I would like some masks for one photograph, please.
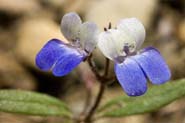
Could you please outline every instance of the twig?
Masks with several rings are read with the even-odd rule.
[[[103,94],[105,90],[105,85],[102,83],[100,83],[100,88],[97,96],[95,100],[95,102],[90,111],[84,120],[86,122],[90,123],[91,122],[91,118],[93,115],[96,109],[99,105],[102,98]]]
[[[94,73],[96,77],[100,82],[100,88],[97,96],[93,105],[90,109],[90,110],[86,116],[85,115],[84,121],[90,123],[92,119],[91,119],[95,112],[97,107],[98,107],[101,101],[103,94],[105,90],[106,83],[105,82],[107,79],[107,77],[109,69],[110,62],[109,59],[106,58],[106,63],[105,68],[104,75],[102,76],[99,74],[93,61],[92,60],[92,54],[88,60],[89,66],[90,64],[91,69]]]
[[[94,62],[92,59],[92,53],[87,60],[90,67],[93,72],[98,80],[101,80],[102,78],[102,76],[100,75]]]
[[[107,77],[108,76],[109,68],[110,61],[107,57],[106,60],[106,64],[105,68],[104,77]]]

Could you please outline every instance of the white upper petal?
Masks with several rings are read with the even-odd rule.
[[[99,31],[97,25],[95,23],[91,22],[86,22],[82,24],[80,28],[79,34],[79,38],[82,45],[82,49],[83,47],[86,51],[91,52],[92,52],[92,51],[95,47],[97,44],[97,39]]]
[[[96,24],[92,22],[86,22],[82,24],[82,22],[80,18],[77,13],[72,12],[71,13],[65,14],[62,19],[61,24],[61,29],[63,34],[68,40],[73,42],[74,44],[72,45],[79,45],[80,42],[80,44],[82,49],[83,49],[89,52],[93,52],[92,51],[95,47],[97,43],[97,37],[99,32],[98,28]]]
[[[79,30],[82,22],[80,18],[77,13],[71,12],[66,14],[65,14],[62,19],[61,22],[61,30],[63,34],[66,38],[67,40],[72,41],[70,40],[75,40],[78,36]]]
[[[134,18],[127,18],[129,19],[124,19],[119,22],[117,26],[117,29],[123,30],[129,33],[135,38],[136,44],[137,44],[136,49],[139,49],[143,43],[145,38],[145,29],[143,25],[138,19]]]
[[[126,54],[123,49],[124,49],[124,46],[129,46],[130,48],[129,47],[130,52],[134,52],[136,47],[136,42],[134,41],[134,37],[133,37],[129,34],[127,34],[129,33],[122,30],[114,29],[110,29],[110,30],[100,33],[98,40],[98,46],[99,48],[106,57],[112,60],[114,60],[118,57],[122,56],[126,56]]]

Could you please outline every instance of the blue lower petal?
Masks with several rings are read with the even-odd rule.
[[[42,70],[47,71],[51,69],[51,68],[57,60],[58,59],[60,58],[61,54],[65,53],[66,49],[66,45],[61,41],[57,39],[53,39],[49,41],[48,41],[40,51],[37,55],[36,58],[36,65]]]
[[[143,72],[139,66],[137,62],[129,58],[127,58],[123,63],[119,64],[115,64],[115,72],[118,80],[124,90],[127,94],[127,95],[132,96],[139,96],[145,93],[147,89],[147,81],[145,76]]]
[[[171,73],[167,65],[157,49],[150,47],[149,48],[145,48],[142,53],[139,54],[133,57],[132,58],[136,61],[137,61],[140,66],[143,70],[146,75],[153,84],[161,84],[169,80],[171,76]]]
[[[36,65],[42,70],[47,71],[51,69],[52,69],[54,75],[57,76],[62,76],[67,74],[68,73],[80,63],[86,56],[85,52],[73,47],[68,45],[57,39],[53,39],[49,41],[48,42],[40,51],[37,55],[36,58]]]
[[[82,62],[85,56],[84,56],[77,51],[73,51],[73,52],[68,53],[70,54],[63,55],[63,58],[62,56],[54,66],[52,70],[53,74],[56,76],[63,76],[69,73],[70,72]]]

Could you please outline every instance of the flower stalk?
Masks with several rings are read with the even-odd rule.
[[[100,83],[99,91],[96,98],[94,103],[85,117],[84,120],[85,123],[87,122],[90,123],[92,122],[92,118],[101,101],[102,98],[105,91],[107,78],[108,75],[110,62],[109,59],[106,58],[106,63],[105,68],[104,75],[100,75],[97,70],[97,68],[93,60],[92,59],[92,53],[88,60],[89,65],[91,68],[91,69],[95,75],[97,79]]]

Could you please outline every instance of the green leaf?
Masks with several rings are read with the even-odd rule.
[[[34,115],[51,116],[61,116],[70,117],[71,115],[69,109],[66,104],[56,98],[53,97],[45,94],[41,94],[34,92],[25,91],[21,90],[0,90],[0,111],[14,113],[26,114],[30,115]]]
[[[181,79],[181,80],[172,81],[158,86],[154,85],[150,88],[148,90],[146,94],[142,96],[136,97],[131,97],[125,96],[119,97],[110,101],[98,109],[97,113],[99,113],[99,116],[102,117],[121,117],[125,116],[138,114],[150,112],[155,111],[160,108],[172,102],[173,101],[182,97],[185,96],[185,79]]]

